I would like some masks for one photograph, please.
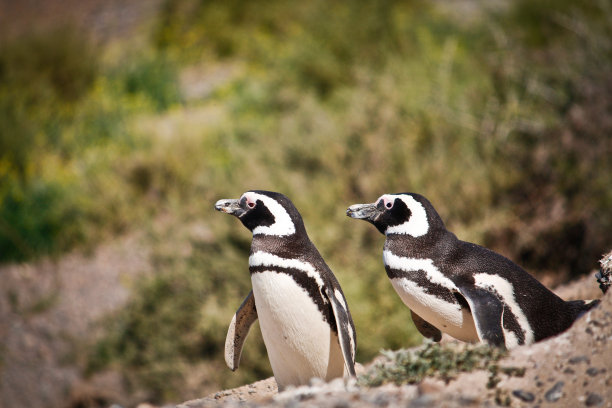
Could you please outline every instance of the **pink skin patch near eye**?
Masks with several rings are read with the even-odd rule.
[[[245,199],[246,197],[246,205],[250,208],[254,208],[256,205],[256,199],[249,194],[245,194],[244,197]]]
[[[391,209],[393,206],[395,198],[391,196],[387,195],[382,195],[377,202],[383,201],[384,208]]]

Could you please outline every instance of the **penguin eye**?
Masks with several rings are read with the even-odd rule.
[[[254,208],[255,207],[255,203],[253,202],[247,202],[247,206],[250,208]]]
[[[391,209],[393,207],[393,203],[389,201],[389,202],[386,203],[385,206],[387,209]]]

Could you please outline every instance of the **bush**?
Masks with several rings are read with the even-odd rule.
[[[129,95],[136,96],[143,96],[145,100],[152,102],[153,108],[159,111],[163,111],[181,102],[181,98],[178,79],[177,69],[171,58],[163,54],[150,53],[152,54],[142,55],[131,58],[128,62],[123,64],[116,69],[115,75],[118,80],[122,82],[124,91]]]
[[[90,41],[85,33],[69,26],[60,26],[13,39],[0,45],[0,261],[29,259],[46,254],[57,254],[81,244],[87,246],[95,240],[124,228],[126,219],[137,219],[146,207],[127,204],[140,193],[130,189],[130,179],[122,179],[121,171],[117,171],[116,162],[136,149],[146,147],[128,128],[126,119],[135,114],[165,109],[180,101],[177,71],[167,58],[154,55],[132,59],[115,69],[103,66],[100,59],[101,50]]]

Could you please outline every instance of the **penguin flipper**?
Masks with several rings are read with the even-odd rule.
[[[251,290],[232,318],[227,334],[225,344],[225,361],[228,367],[233,371],[238,368],[241,356],[243,346],[251,326],[258,317],[254,300],[253,291]]]
[[[327,286],[325,292],[331,304],[335,319],[338,332],[339,343],[343,354],[346,368],[349,374],[354,377],[356,376],[355,367],[355,335],[346,306],[346,302],[339,291],[334,291],[331,287]],[[343,299],[338,299],[339,295]]]
[[[442,335],[441,331],[418,315],[411,308],[411,315],[413,322],[420,333],[425,337],[431,339],[436,342],[440,342]]]
[[[503,311],[504,308],[502,303],[495,294],[483,288],[473,286],[468,284],[462,285],[456,285],[460,293],[466,300],[470,307],[476,330],[479,338],[482,342],[499,347],[505,348],[505,338],[502,327]]]

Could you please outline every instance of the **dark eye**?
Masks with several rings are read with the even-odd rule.
[[[386,208],[391,209],[393,205],[393,203],[391,202],[387,202],[386,204]]]
[[[249,208],[253,208],[255,207],[255,203],[253,202],[248,202],[247,204]]]

